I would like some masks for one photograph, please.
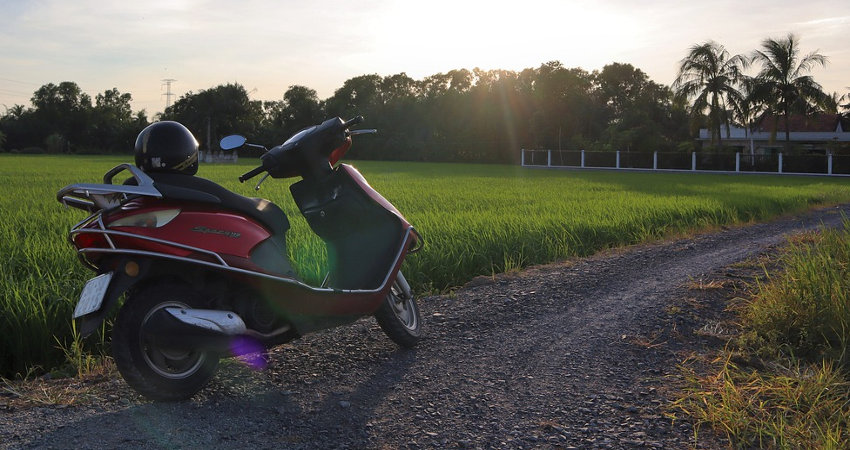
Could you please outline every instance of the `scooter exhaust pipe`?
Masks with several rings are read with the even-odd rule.
[[[167,312],[180,321],[186,324],[231,336],[235,335],[246,334],[247,328],[242,318],[235,313],[230,311],[198,309],[191,309],[175,307],[165,308]]]
[[[198,349],[211,350],[223,353],[230,351],[234,337],[251,334],[240,316],[233,312],[228,311],[170,307],[158,311],[152,315],[144,325],[143,333],[145,338],[159,346],[181,349]]]

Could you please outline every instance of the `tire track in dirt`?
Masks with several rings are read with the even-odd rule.
[[[212,446],[218,448],[544,448],[549,447],[680,448],[692,445],[693,430],[689,425],[664,418],[667,390],[683,353],[699,348],[697,343],[673,339],[668,309],[672,301],[687,295],[686,283],[782,245],[787,233],[841,224],[842,214],[850,217],[850,204],[760,224],[739,227],[677,240],[613,250],[600,255],[489,278],[479,278],[451,295],[422,299],[426,338],[412,351],[399,350],[381,334],[374,320],[362,320],[351,326],[314,334],[271,351],[269,369],[257,373],[236,362],[228,363],[210,386],[191,401],[171,404],[149,404],[113,377],[94,383],[80,401],[68,407],[24,406],[0,411],[0,448],[199,448]],[[704,434],[699,445],[707,447],[722,445],[721,441]]]

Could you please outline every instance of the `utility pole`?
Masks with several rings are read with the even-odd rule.
[[[161,95],[166,95],[166,110],[171,104],[171,97],[176,95],[171,92],[171,85],[172,83],[177,81],[178,80],[168,78],[170,79],[165,79],[161,80],[164,84],[166,87],[166,93]]]
[[[206,144],[207,146],[207,150],[211,155],[212,153],[211,136],[211,116],[207,116],[207,140]]]

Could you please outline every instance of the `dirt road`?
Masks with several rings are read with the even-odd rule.
[[[706,276],[723,274],[730,266],[783,245],[787,233],[841,224],[841,212],[850,217],[850,204],[771,222],[726,230],[685,239],[632,247],[570,262],[533,268],[519,273],[477,279],[451,295],[421,299],[427,337],[412,351],[397,350],[370,319],[343,328],[315,334],[273,350],[268,369],[257,372],[234,360],[226,363],[213,383],[192,401],[159,405],[144,401],[113,375],[94,380],[52,382],[74,384],[72,405],[35,405],[8,394],[0,399],[0,448],[544,448],[548,447],[681,448],[693,445],[691,425],[665,417],[668,387],[675,382],[676,366],[689,353],[711,343],[692,333],[704,324],[698,320],[682,321],[671,315],[671,305],[688,296],[688,285]],[[724,444],[717,438],[704,433],[698,445],[711,448]]]

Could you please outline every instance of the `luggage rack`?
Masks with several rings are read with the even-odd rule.
[[[67,186],[57,193],[57,200],[66,205],[91,212],[112,209],[121,205],[130,199],[141,196],[146,197],[162,198],[164,196],[155,188],[153,179],[136,167],[128,164],[121,164],[108,171],[103,178],[103,184],[96,184],[80,183]],[[125,170],[129,171],[135,181],[136,185],[118,184],[112,183],[114,177]]]

